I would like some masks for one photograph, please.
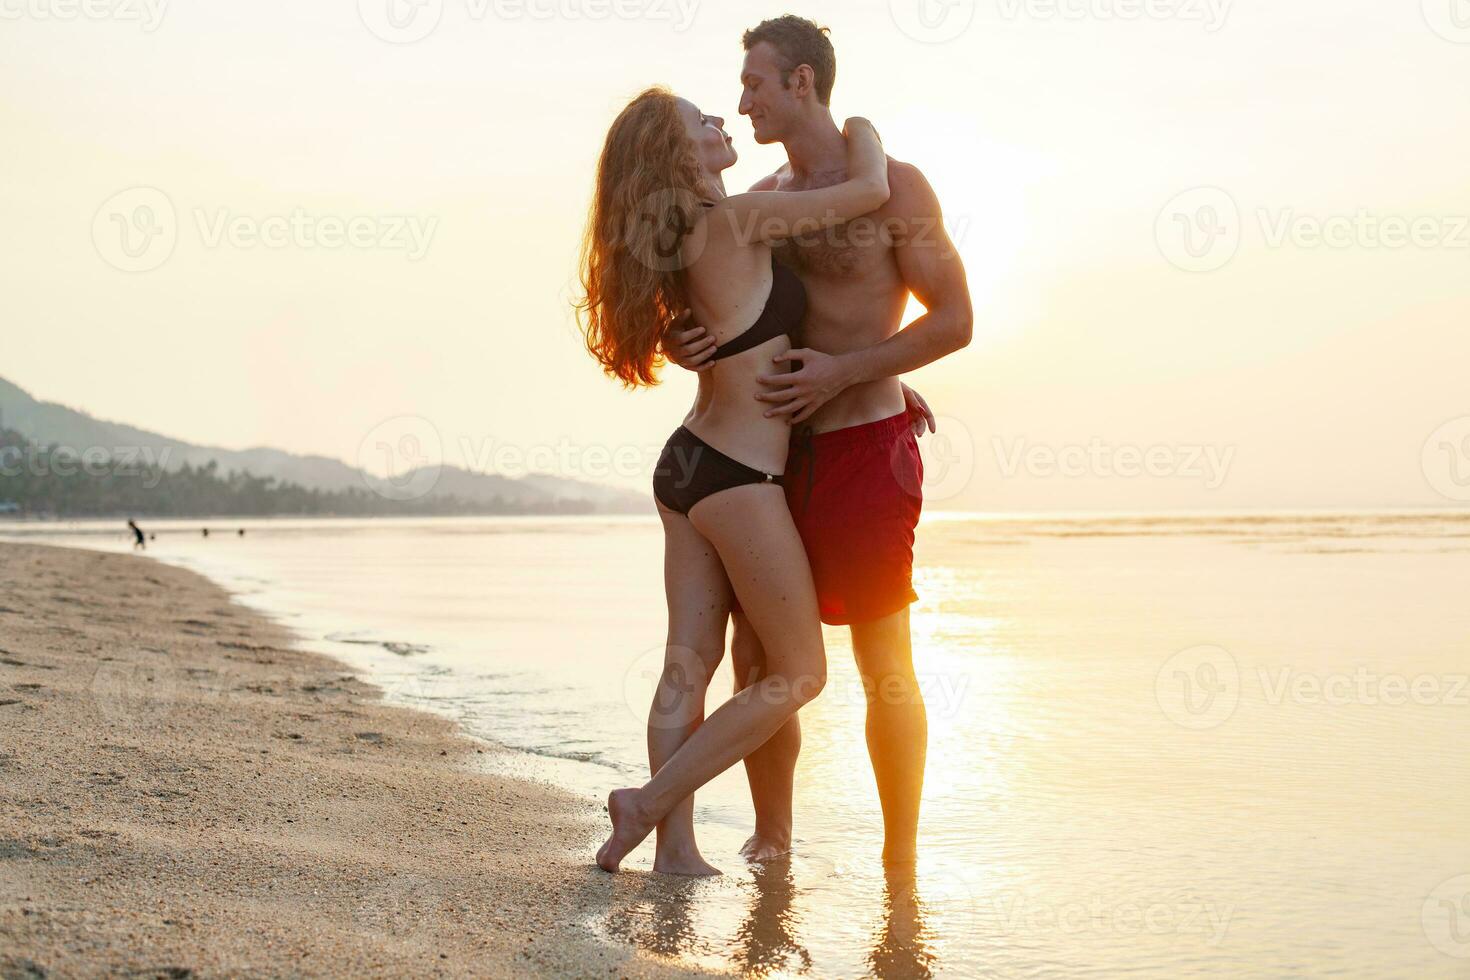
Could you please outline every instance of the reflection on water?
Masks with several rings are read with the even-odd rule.
[[[640,874],[635,877],[637,893],[621,896],[623,900],[608,910],[605,923],[606,934],[657,956],[667,958],[691,958],[704,952],[702,939],[695,927],[694,911],[697,891],[705,884],[699,880]]]
[[[812,956],[799,939],[802,919],[798,910],[802,891],[797,884],[789,857],[753,867],[748,878],[733,886],[725,879],[685,879],[635,872],[627,876],[633,884],[602,914],[601,929],[605,935],[660,957],[732,967],[749,976],[765,976],[807,972],[813,965]],[[732,931],[726,923],[703,922],[711,905],[728,904],[739,922]]]
[[[889,978],[928,978],[933,976],[936,959],[928,932],[925,907],[921,898],[917,868],[905,867],[889,869],[885,875],[884,908],[883,924],[873,938],[868,963],[874,976]]]
[[[865,703],[845,629],[826,629],[830,685],[803,715],[804,748],[796,786],[796,842],[789,860],[752,870],[737,855],[753,821],[743,772],[736,766],[695,797],[702,852],[726,875],[687,882],[650,875],[652,846],[635,853],[588,916],[607,941],[668,960],[757,976],[1135,976],[1173,978],[1211,975],[1464,976],[1470,929],[1470,681],[1463,642],[1470,633],[1470,515],[1340,515],[927,520],[919,535],[913,648],[931,723],[920,863],[912,874],[886,873],[878,862],[882,822],[864,742]],[[459,719],[470,731],[524,751],[495,763],[559,782],[592,801],[645,775],[644,721],[664,635],[660,538],[655,520],[584,519],[252,524],[247,538],[202,537],[159,524],[153,555],[206,571],[381,683],[393,698]],[[111,529],[94,543],[126,549],[126,539]],[[718,698],[731,687],[727,665],[711,686]]]
[[[787,856],[756,867],[751,876],[755,886],[747,915],[734,940],[735,963],[745,972],[757,975],[766,975],[777,971],[800,972],[812,967],[812,956],[797,938],[801,918],[795,909],[797,889],[791,866],[791,858]]]
[[[751,866],[748,879],[739,885],[745,901],[733,932],[701,926],[700,918],[722,889],[719,880],[682,879],[635,872],[629,877],[633,884],[602,914],[601,927],[605,935],[659,957],[735,968],[741,975],[756,977],[802,974],[812,971],[815,960],[801,938],[811,927],[802,914],[813,896],[798,884],[791,857]],[[913,866],[885,870],[876,923],[864,940],[864,961],[871,976],[903,980],[922,980],[935,976],[938,964],[923,894],[923,875]]]

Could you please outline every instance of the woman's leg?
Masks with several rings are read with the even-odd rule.
[[[622,858],[645,838],[681,800],[762,745],[826,684],[826,668],[815,593],[806,556],[779,485],[761,484],[735,488],[707,497],[690,511],[693,526],[715,546],[735,592],[764,645],[768,667],[764,677],[713,712],[645,787],[613,791],[608,802],[614,832],[597,855],[600,867],[615,872]]]
[[[752,797],[755,819],[754,833],[740,850],[747,859],[758,862],[771,860],[789,852],[791,847],[793,802],[795,769],[801,748],[801,729],[799,716],[794,716],[765,743],[745,758],[745,766]],[[767,669],[764,649],[749,620],[741,612],[734,615],[735,629],[731,647],[737,692],[759,680]]]
[[[647,740],[651,774],[656,774],[702,723],[709,680],[723,656],[731,589],[716,551],[685,516],[659,506],[665,533],[664,575],[668,610],[668,628],[663,669],[649,714]],[[693,821],[694,799],[692,794],[675,806],[657,827],[655,872],[690,875],[716,875],[719,871],[704,861],[697,846]]]

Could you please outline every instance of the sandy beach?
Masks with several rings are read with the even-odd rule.
[[[586,922],[651,887],[637,875],[604,876],[589,863],[600,827],[600,807],[538,784],[481,772],[485,755],[502,750],[462,737],[447,720],[390,706],[340,662],[292,649],[289,632],[233,602],[223,590],[194,573],[133,556],[0,543],[0,976],[638,976],[687,976],[687,971],[596,940]]]

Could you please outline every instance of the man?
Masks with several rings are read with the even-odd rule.
[[[769,403],[768,415],[786,417],[795,428],[786,481],[787,497],[810,559],[824,623],[850,626],[855,657],[867,694],[867,742],[885,817],[884,862],[901,865],[914,861],[927,743],[927,715],[913,666],[909,622],[913,535],[921,505],[922,468],[915,438],[933,419],[924,403],[897,378],[966,346],[971,338],[972,309],[963,265],[944,228],[938,199],[917,167],[889,159],[890,200],[881,210],[840,228],[793,238],[777,255],[799,273],[808,291],[809,307],[797,349],[776,358],[759,399]],[[751,190],[804,190],[845,180],[846,143],[829,110],[837,63],[827,30],[803,18],[786,16],[764,22],[746,34],[740,112],[752,119],[757,143],[783,143],[789,162]],[[742,851],[753,860],[769,859],[790,850],[793,780],[801,737],[796,718],[745,761],[756,812],[755,833]],[[765,655],[748,620],[736,610],[733,652],[738,690],[760,679]],[[716,347],[701,327],[671,332],[669,359],[691,370],[706,371]],[[910,292],[926,307],[926,315],[900,329]],[[786,374],[785,361],[800,361],[800,369]]]

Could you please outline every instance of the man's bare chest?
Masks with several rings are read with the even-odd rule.
[[[871,276],[883,269],[891,262],[893,239],[885,230],[882,221],[868,215],[850,222],[798,235],[775,247],[778,258],[802,274],[837,279],[859,279]]]
[[[862,279],[873,275],[889,265],[895,241],[892,225],[881,211],[826,228],[808,227],[776,247],[777,257],[800,274],[835,279]],[[846,178],[844,174],[833,174],[818,182],[799,184],[792,182],[781,184],[781,191],[801,191],[834,184]]]

